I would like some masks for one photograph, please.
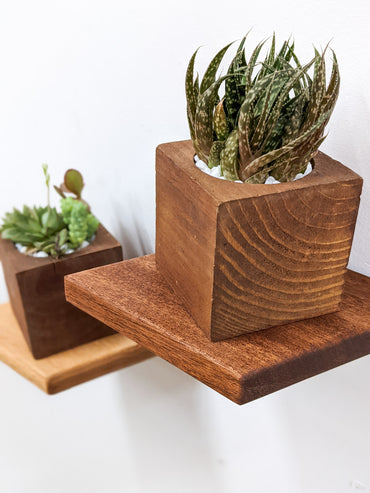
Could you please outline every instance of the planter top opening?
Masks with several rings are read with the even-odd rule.
[[[217,165],[211,168],[202,160],[197,156],[199,155],[194,155],[194,165],[203,172],[214,178],[224,180],[228,179],[223,175],[221,165]],[[295,181],[303,178],[312,172],[314,164],[314,159],[311,159],[310,163],[308,163],[304,172],[300,172],[296,174],[295,178],[290,181]],[[265,180],[264,184],[275,185],[283,182],[277,180],[272,176],[268,175]],[[243,181],[236,179],[234,180],[228,180],[236,183],[243,184]]]
[[[41,250],[32,253],[28,253],[27,249],[28,248],[19,243],[15,242],[14,241],[14,245],[18,252],[25,255],[30,256],[34,258],[45,258],[50,257],[54,258],[49,254],[48,254]],[[65,257],[70,255],[85,248],[94,242],[96,235],[94,235],[94,236],[90,241],[84,240],[84,242],[77,248],[71,249],[66,251],[62,256],[56,258],[58,258]]]
[[[85,247],[74,251],[73,253],[56,258],[51,256],[43,257],[36,257],[19,252],[11,240],[4,240],[0,238],[0,262],[3,257],[16,264],[17,268],[19,272],[53,264],[57,266],[66,263],[67,260],[68,263],[76,261],[80,263],[80,259],[84,257],[106,249],[115,248],[119,251],[121,247],[120,243],[112,237],[102,224],[99,224],[94,240]]]
[[[169,168],[175,167],[177,172],[181,172],[193,182],[198,183],[201,189],[207,192],[220,204],[226,201],[238,200],[243,198],[276,194],[284,191],[293,190],[298,190],[325,184],[333,184],[339,182],[351,181],[355,178],[360,178],[354,172],[339,162],[319,151],[314,160],[314,164],[312,172],[299,180],[271,185],[269,184],[257,184],[237,183],[225,180],[216,179],[198,169],[194,164],[194,157],[195,151],[191,140],[180,141],[162,144],[157,147],[157,153],[162,155],[164,161]]]

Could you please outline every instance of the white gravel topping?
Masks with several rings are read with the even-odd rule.
[[[194,158],[195,166],[203,172],[209,175],[219,179],[226,180],[226,178],[221,175],[221,169],[220,165],[212,168],[209,168],[206,163],[199,159],[197,155]],[[312,167],[311,163],[309,163],[304,173],[298,173],[293,180],[294,181],[302,178],[312,172]],[[264,184],[277,184],[282,183],[277,180],[272,176],[268,176]],[[235,180],[234,183],[244,183],[239,180]]]
[[[41,258],[48,257],[48,254],[46,252],[42,251],[39,251],[32,254],[33,257]]]
[[[22,245],[19,243],[15,243],[14,245],[19,252],[37,258],[45,258],[49,256],[46,252],[40,251],[31,254],[27,254],[27,247]],[[91,241],[89,242],[85,240],[80,246],[79,248],[75,249],[67,249],[64,255],[68,255],[74,253],[74,252],[86,247],[91,243],[93,242],[96,236],[95,234],[91,239]]]

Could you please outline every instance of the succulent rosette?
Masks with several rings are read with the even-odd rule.
[[[44,207],[32,207],[24,206],[22,211],[14,208],[12,212],[6,213],[0,229],[1,237],[12,241],[18,245],[24,247],[24,253],[33,255],[39,251],[56,258],[79,248],[86,242],[90,242],[97,231],[99,221],[91,214],[88,204],[80,197],[84,184],[81,173],[73,169],[68,170],[65,174],[64,181],[60,187],[54,187],[61,196],[61,213],[56,208],[50,206],[49,191],[50,176],[48,172],[47,164],[43,166],[48,194],[48,205]]]
[[[278,51],[274,34],[267,55],[260,60],[262,49],[267,42],[263,41],[254,48],[247,62],[245,50],[245,36],[241,42],[226,74],[217,77],[218,68],[231,44],[220,50],[210,63],[201,81],[198,75],[194,78],[194,66],[197,50],[190,59],[186,75],[187,116],[193,145],[198,157],[210,167],[220,166],[222,175],[230,181],[241,180],[248,183],[264,183],[269,175],[282,182],[292,181],[298,173],[303,173],[325,138],[324,131],[335,105],[338,96],[340,81],[337,59],[334,52],[330,80],[326,82],[326,49],[320,54],[316,48],[314,56],[306,65],[301,64],[295,52],[294,42],[285,41]],[[225,93],[220,97],[222,86]]]

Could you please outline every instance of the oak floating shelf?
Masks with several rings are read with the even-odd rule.
[[[49,394],[54,394],[106,374],[129,366],[153,356],[150,352],[125,337],[118,334],[108,336],[42,359],[35,360],[32,355],[25,341],[21,331],[12,311],[10,304],[1,304],[0,309],[0,360],[44,391]]]
[[[150,255],[70,275],[65,278],[66,296],[68,301],[186,372],[238,404],[243,404],[363,356],[370,354],[370,278],[347,270],[344,298],[339,312],[252,333],[219,342],[210,342],[178,300],[164,279],[156,269],[155,256]]]

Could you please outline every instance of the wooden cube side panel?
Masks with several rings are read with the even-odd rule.
[[[122,250],[120,244],[100,224],[96,238],[92,244],[78,252],[66,257],[56,260],[49,258],[38,259],[20,254],[14,247],[13,243],[7,240],[0,240],[2,261],[11,304],[26,340],[35,358],[42,358],[79,345],[115,333],[110,328],[81,311],[66,302],[64,292],[64,275],[120,261],[122,260]]]
[[[174,144],[175,153],[179,150],[179,154],[175,159],[171,159],[161,150],[161,146],[157,147],[156,166],[156,261],[158,269],[173,289],[188,310],[205,332],[209,334],[212,300],[212,294],[216,233],[217,205],[211,196],[177,164],[185,157],[181,155],[181,145],[179,148]]]
[[[64,292],[64,276],[55,272],[54,263],[39,269],[22,272],[17,275],[17,279],[19,286],[24,309],[31,351],[36,359],[48,356],[114,333],[111,329],[66,302]],[[80,268],[72,272],[84,270],[84,263],[80,263]],[[95,266],[106,265],[104,264],[95,263]]]
[[[225,203],[219,208],[214,283],[214,295],[212,311],[211,339],[215,341],[305,318],[309,318],[337,311],[340,303],[345,272],[350,252],[363,180],[357,177],[350,181],[307,188]]]
[[[30,347],[30,341],[28,335],[27,324],[23,307],[22,299],[16,274],[18,268],[14,264],[14,258],[11,254],[7,259],[7,252],[14,248],[13,244],[7,240],[2,240],[0,237],[0,258],[2,262],[3,271],[9,297],[10,303],[18,323],[25,338]]]

